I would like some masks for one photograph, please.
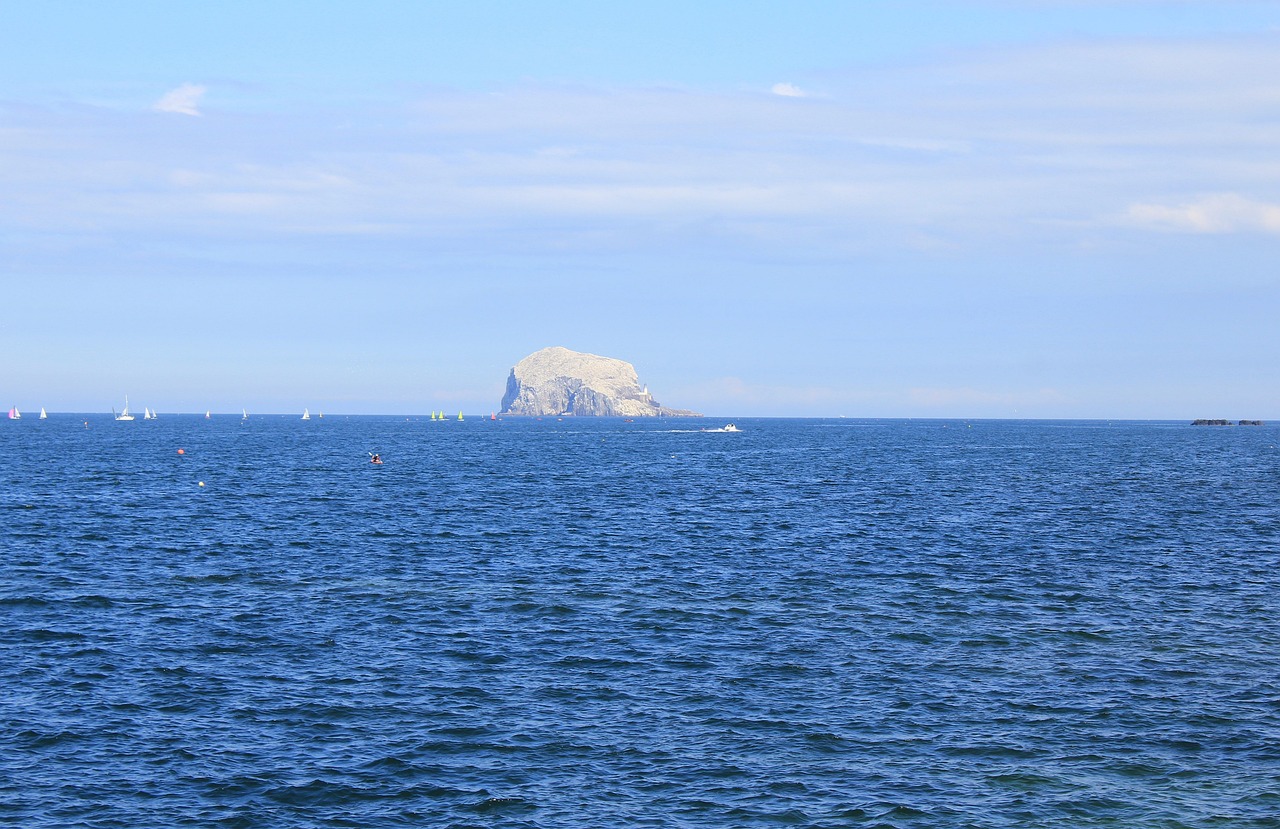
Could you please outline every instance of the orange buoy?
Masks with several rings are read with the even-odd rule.
[[[177,450],[177,454],[180,455],[184,455],[185,453],[184,449],[180,448],[178,449]]]

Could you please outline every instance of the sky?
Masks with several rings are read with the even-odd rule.
[[[661,404],[726,416],[1180,419],[1280,417],[1280,3],[1225,0],[849,0],[826,2],[272,2],[0,2],[0,403],[26,410],[106,412],[124,402],[165,412],[486,413],[497,409],[512,365],[535,350],[555,345],[629,361]]]

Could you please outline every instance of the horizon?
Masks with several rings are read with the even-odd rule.
[[[1199,421],[1222,421],[1224,426],[1257,425],[1267,426],[1273,423],[1262,418],[1241,417],[1131,418],[1103,417],[1059,417],[895,416],[807,415],[802,416],[699,413],[688,415],[659,415],[627,418],[621,415],[528,415],[504,413],[495,409],[490,411],[460,412],[467,420],[490,420],[490,415],[499,420],[507,418],[532,421],[565,419],[597,421],[642,422],[669,420],[715,421],[726,419],[746,422],[765,420],[838,420],[871,422],[890,421],[934,421],[946,423],[1015,422],[1138,423],[1191,425]],[[319,411],[311,416],[311,420],[360,417],[383,418],[430,419],[437,410],[425,412],[355,412],[331,411],[326,415]],[[261,418],[302,420],[301,411],[273,411],[249,412],[247,418],[235,410],[217,411],[209,409],[209,418],[235,418],[240,420]],[[114,418],[116,411],[85,410],[81,411],[46,411],[49,418],[60,416]],[[150,409],[155,416],[200,419],[207,419],[204,411],[173,411]],[[32,412],[40,411],[39,407],[29,410],[17,407],[23,420],[34,419]],[[448,409],[440,420],[456,423],[456,413]],[[142,417],[135,417],[134,422],[144,422]]]
[[[630,362],[662,404],[732,417],[1180,421],[1238,412],[1234,419],[1280,420],[1280,280],[1274,270],[1280,233],[1280,120],[1280,4],[1250,0],[978,0],[804,4],[784,9],[757,1],[614,8],[573,0],[542,10],[509,3],[252,4],[238,0],[210,7],[139,2],[97,7],[55,2],[25,6],[0,35],[0,282],[7,357],[0,368],[0,404],[94,413],[132,388],[170,412],[251,408],[287,413],[319,398],[324,411],[393,416],[431,410],[494,412],[511,365],[540,348],[557,345]]]

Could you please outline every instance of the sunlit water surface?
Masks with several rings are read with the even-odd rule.
[[[698,420],[341,418],[164,416],[151,422],[59,414],[0,423],[0,824],[28,827],[758,827],[1274,827],[1280,809],[1280,431],[1273,427],[1193,427],[1184,423],[741,420],[741,433],[702,432],[723,423]]]

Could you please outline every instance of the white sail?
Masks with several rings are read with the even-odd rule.
[[[40,412],[39,419],[47,419],[48,415],[44,407],[42,407]]]
[[[127,395],[126,394],[124,409],[114,418],[118,421],[132,421],[136,418],[129,413],[129,408]]]
[[[311,417],[309,413],[309,409],[304,408],[304,412],[301,419],[304,420],[309,420]]]

